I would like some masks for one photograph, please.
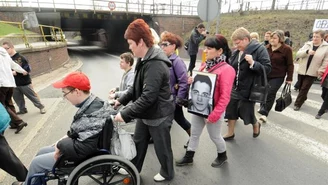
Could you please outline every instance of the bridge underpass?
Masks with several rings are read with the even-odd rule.
[[[55,26],[62,28],[62,31],[79,32],[81,36],[84,45],[92,45],[96,43],[107,48],[109,52],[121,52],[128,51],[128,45],[124,38],[124,33],[129,23],[138,18],[142,18],[153,28],[159,33],[163,32],[164,30],[172,32],[182,36],[186,33],[190,32],[194,26],[201,22],[198,16],[182,15],[144,14],[146,13],[115,11],[111,12],[105,11],[78,10],[78,11],[71,9],[56,9],[56,13],[52,8],[43,8],[41,12],[38,8],[16,7],[1,7],[2,11],[0,13],[0,19],[4,20],[20,22],[24,19],[23,13],[28,12],[36,12],[37,17],[40,24]],[[45,33],[46,35],[50,35],[52,33]]]
[[[60,11],[56,16],[52,16],[57,13],[49,13],[45,12],[37,13],[37,16],[40,24],[56,24],[56,26],[61,27],[64,32],[69,31],[80,32],[82,40],[82,45],[91,45],[95,43],[100,43],[97,45],[102,46],[107,48],[109,52],[121,52],[128,51],[128,47],[127,43],[124,38],[124,34],[126,29],[131,22],[137,18],[141,18],[145,20],[150,26],[155,25],[150,15],[145,15],[141,16],[136,14],[116,13],[114,14],[102,13],[104,14],[99,13],[95,14],[89,11],[75,13],[74,11]]]

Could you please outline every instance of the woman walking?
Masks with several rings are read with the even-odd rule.
[[[221,134],[221,126],[223,122],[225,109],[228,104],[230,99],[230,95],[234,80],[235,76],[235,72],[233,68],[225,61],[231,56],[231,52],[228,46],[227,41],[223,36],[218,34],[214,37],[207,39],[205,43],[206,62],[202,64],[199,71],[201,71],[216,74],[217,76],[216,85],[214,91],[214,108],[207,118],[202,117],[198,115],[192,114],[191,117],[191,135],[190,139],[185,156],[181,159],[175,162],[177,166],[182,166],[192,164],[194,155],[199,143],[199,139],[204,127],[206,126],[210,137],[216,146],[217,152],[217,157],[210,166],[214,167],[218,167],[227,161],[226,148],[225,142]],[[202,94],[197,95],[202,97]]]
[[[270,73],[267,75],[270,88],[268,93],[267,100],[264,104],[261,104],[261,108],[259,112],[262,116],[259,119],[264,122],[267,122],[267,117],[274,103],[276,96],[277,92],[285,80],[286,76],[286,83],[291,85],[292,81],[294,68],[293,60],[292,51],[291,47],[285,44],[284,33],[282,30],[276,30],[271,34],[270,43],[267,49],[270,57],[272,69]]]
[[[187,98],[189,88],[188,87],[188,81],[187,70],[186,66],[184,62],[180,57],[176,55],[175,51],[182,46],[182,40],[179,36],[169,32],[165,32],[165,33],[161,35],[161,41],[160,45],[162,49],[172,63],[172,67],[170,69],[170,84],[171,92],[175,100],[176,105],[174,115],[174,119],[186,132],[190,137],[190,131],[191,125],[184,115],[182,108],[186,102],[184,102]],[[186,149],[187,145],[186,143],[185,147]]]

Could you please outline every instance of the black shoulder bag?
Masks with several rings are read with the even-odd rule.
[[[264,103],[266,102],[268,93],[269,87],[267,79],[267,75],[265,69],[263,65],[261,65],[262,71],[263,69],[263,74],[261,75],[256,76],[253,82],[253,83],[250,94],[249,99],[249,100],[253,102]]]
[[[292,103],[291,90],[291,84],[288,84],[286,83],[282,91],[280,98],[279,98],[276,100],[275,111],[281,112],[282,111]]]

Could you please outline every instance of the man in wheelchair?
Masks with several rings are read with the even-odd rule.
[[[64,137],[57,141],[54,145],[41,148],[31,163],[29,169],[25,182],[14,182],[13,185],[18,185],[27,184],[29,177],[30,177],[37,173],[51,171],[59,156],[62,155],[66,158],[72,159],[72,161],[80,161],[93,154],[98,151],[98,140],[103,127],[106,121],[111,115],[116,114],[116,111],[107,102],[102,100],[94,95],[90,93],[90,82],[87,76],[81,72],[74,72],[67,75],[64,79],[53,84],[54,87],[62,89],[63,96],[75,106],[79,108],[74,117],[70,129]],[[40,180],[39,178],[33,178],[31,184],[38,184]]]

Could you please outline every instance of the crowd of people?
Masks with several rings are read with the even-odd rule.
[[[278,30],[265,32],[264,41],[260,42],[259,34],[255,32],[251,33],[244,27],[237,28],[230,37],[234,47],[230,49],[227,38],[220,34],[210,35],[203,24],[197,25],[191,32],[188,42],[187,52],[191,58],[188,69],[176,51],[184,45],[181,37],[168,31],[163,32],[160,36],[142,19],[137,19],[127,26],[124,36],[132,53],[123,53],[120,57],[120,66],[124,73],[119,87],[111,89],[109,93],[109,99],[113,100],[113,106],[97,97],[90,92],[91,86],[88,77],[81,72],[74,72],[68,75],[62,80],[53,84],[53,87],[62,89],[63,97],[79,108],[70,127],[69,133],[53,145],[42,148],[33,159],[28,171],[10,148],[2,133],[0,134],[1,150],[7,150],[6,161],[11,168],[4,166],[0,167],[18,179],[12,185],[20,185],[34,173],[50,170],[60,154],[64,154],[77,160],[82,159],[97,150],[97,142],[101,128],[108,116],[115,113],[115,121],[127,123],[134,119],[136,123],[133,137],[138,155],[130,161],[136,166],[137,170],[141,173],[145,159],[150,139],[152,138],[156,155],[160,164],[160,169],[154,176],[154,181],[159,182],[173,180],[175,173],[174,166],[184,166],[193,164],[193,159],[199,144],[199,139],[205,126],[209,135],[215,146],[217,152],[211,166],[216,168],[221,166],[228,160],[226,142],[235,138],[235,125],[237,120],[241,119],[245,125],[252,125],[252,137],[256,138],[260,136],[261,124],[266,122],[275,101],[278,90],[284,83],[292,85],[294,68],[291,37],[289,31]],[[40,109],[40,113],[45,114],[44,106],[33,89],[29,73],[31,69],[26,58],[16,52],[12,43],[6,41],[0,49],[1,64],[0,73],[1,77],[0,98],[2,104],[8,112],[12,120],[10,124],[19,133],[27,124],[16,115],[28,113],[25,106],[24,95],[31,100],[36,107]],[[312,40],[306,43],[296,54],[299,63],[298,74],[299,92],[294,105],[294,110],[298,111],[307,99],[307,94],[315,79],[321,78],[323,103],[315,118],[320,119],[323,114],[328,112],[328,35],[323,31],[317,30],[313,32]],[[185,154],[181,159],[174,161],[170,131],[174,119],[189,136],[185,146],[186,150]],[[261,116],[257,118],[254,110],[256,102],[250,98],[255,80],[259,77],[267,78],[269,85],[267,97],[261,104],[258,111]],[[200,43],[204,40],[206,59],[197,70],[194,70]],[[221,129],[225,118],[228,123],[228,132],[222,136]],[[184,114],[183,107],[187,107],[191,120],[187,120]],[[12,95],[19,108],[19,112],[15,112],[12,100]],[[124,109],[113,110],[120,106],[125,106]],[[134,58],[138,59],[133,70]],[[209,77],[214,74],[214,80]]]

